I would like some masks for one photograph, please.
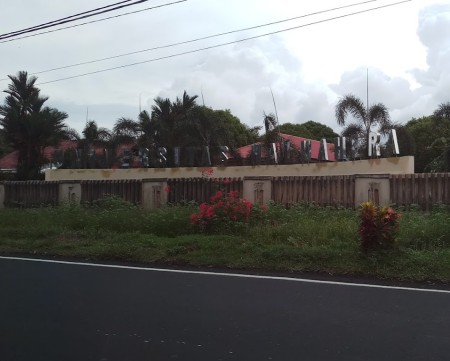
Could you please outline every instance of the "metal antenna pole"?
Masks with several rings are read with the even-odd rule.
[[[273,92],[271,87],[269,87],[271,92],[272,98],[274,105],[275,113],[277,124],[278,138],[281,139],[280,135],[279,120],[278,116],[277,109],[274,96]]]
[[[205,106],[204,98],[202,88],[201,86],[201,94],[202,98],[203,106]]]

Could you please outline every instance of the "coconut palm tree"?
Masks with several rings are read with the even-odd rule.
[[[18,151],[18,162],[16,178],[22,180],[39,178],[40,174],[40,168],[45,162],[43,155],[44,148],[52,145],[56,146],[67,134],[67,128],[63,121],[67,118],[67,114],[54,108],[44,107],[44,104],[49,98],[40,96],[40,91],[35,85],[37,77],[28,77],[27,72],[21,71],[15,76],[8,76],[11,81],[7,90],[3,91],[7,94],[4,105],[0,106],[0,123],[2,136],[5,140],[13,149]]]
[[[360,137],[367,140],[369,133],[376,127],[378,132],[385,134],[393,127],[387,107],[381,103],[374,104],[368,107],[366,107],[362,100],[352,94],[348,94],[339,100],[336,106],[335,113],[338,124],[345,127],[342,133],[343,136],[352,137]],[[345,122],[348,115],[354,116],[355,122],[348,124]]]

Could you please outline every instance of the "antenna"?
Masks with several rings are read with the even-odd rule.
[[[203,106],[205,106],[205,103],[203,94],[202,87],[201,88],[201,94],[202,98]]]
[[[269,87],[271,94],[274,105],[276,120],[277,124],[278,138],[281,139],[280,135],[279,120],[277,110],[276,104],[273,92],[271,87],[269,85]]]
[[[367,114],[368,116],[369,108],[369,82],[368,84],[369,80],[368,73],[368,67],[367,69],[366,78],[366,82],[367,90],[366,88],[367,94],[366,93],[367,107]]]
[[[88,107],[87,105],[86,116],[86,125],[88,122],[88,118],[89,114]]]

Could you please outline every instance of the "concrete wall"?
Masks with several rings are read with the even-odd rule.
[[[142,186],[142,204],[143,208],[148,209],[154,209],[159,208],[167,203],[167,193],[164,189],[167,187],[167,183],[166,179],[152,179],[143,181]]]
[[[81,184],[75,181],[71,181],[73,182],[61,182],[59,185],[59,202],[60,204],[65,203],[74,203],[79,204],[81,200]]]
[[[389,206],[391,198],[390,193],[390,184],[389,175],[370,175],[372,176],[357,175],[355,181],[355,207],[357,207],[362,203],[367,201],[371,201],[377,205],[384,206]]]
[[[272,181],[271,177],[245,177],[243,181],[243,198],[248,200],[254,204],[261,206],[266,204],[272,200]]]
[[[269,176],[273,177],[284,176],[323,176],[342,175],[365,174],[414,174],[414,157],[409,157],[384,158],[342,162],[335,162],[304,164],[280,165],[239,166],[229,167],[207,167],[161,168],[104,169],[69,169],[47,170],[45,176],[45,181],[78,180],[113,180],[136,179],[187,178],[201,177],[203,172],[212,169],[213,173],[212,176],[218,178],[227,178],[262,177]]]

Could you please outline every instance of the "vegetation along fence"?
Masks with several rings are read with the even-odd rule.
[[[445,204],[450,205],[450,173],[424,173],[422,174],[392,175],[390,177],[390,189],[391,203],[397,206],[408,206],[415,204],[419,206],[424,210],[430,210],[435,204]]]
[[[174,204],[182,202],[194,202],[201,203],[206,202],[219,190],[227,192],[234,191],[238,191],[242,196],[243,190],[243,182],[241,178],[181,178],[177,179],[167,179],[167,197],[168,203]]]
[[[96,200],[104,198],[106,196],[117,196],[128,202],[135,204],[142,204],[142,180],[115,180],[111,181],[101,180],[90,180],[88,181],[81,181],[81,202],[91,204]]]
[[[47,182],[43,181],[8,181],[3,183],[4,187],[4,203],[5,207],[22,207],[26,208],[43,206],[54,205],[58,205],[59,182],[55,181],[51,181]]]
[[[277,177],[272,179],[272,198],[275,203],[288,205],[301,202],[317,204],[321,206],[340,206],[350,208],[354,208],[355,190],[355,176],[308,176],[286,177]]]
[[[352,209],[359,200],[355,200],[356,176],[316,176],[274,177],[269,180],[270,199],[277,203],[287,205],[304,202],[317,204],[321,206],[340,206]],[[392,204],[398,206],[406,206],[417,205],[424,210],[430,210],[435,204],[445,204],[450,205],[450,173],[429,173],[423,174],[390,175],[386,180],[386,199]],[[244,191],[244,182],[249,182],[240,178],[220,178],[216,179],[194,178],[165,179],[159,183],[162,202],[173,204],[185,202],[207,202],[219,189],[226,192],[237,191],[242,195]],[[0,203],[3,196],[3,202],[0,206],[9,207],[35,207],[45,205],[57,205],[60,199],[64,199],[65,194],[59,194],[63,182],[53,181],[34,181],[18,182],[6,181],[0,184]],[[107,195],[114,195],[134,204],[143,204],[145,197],[143,184],[141,180],[92,181],[70,182],[79,189],[78,199],[83,203],[91,204],[96,200],[103,198]],[[259,190],[257,180],[250,185],[246,184],[247,194],[249,189]],[[153,187],[148,189],[157,189]]]

